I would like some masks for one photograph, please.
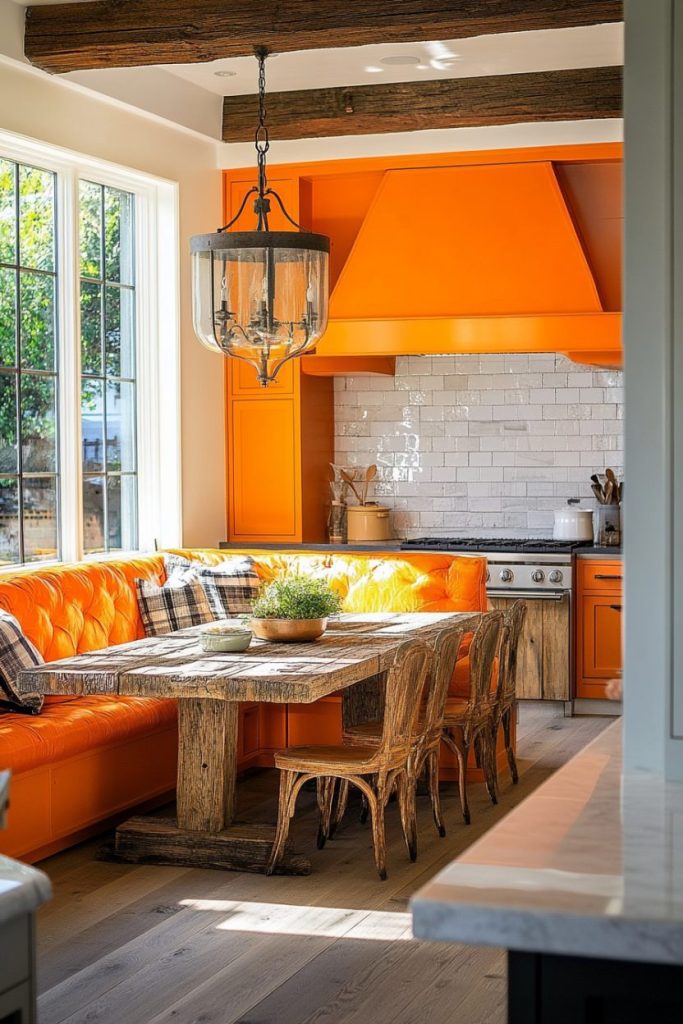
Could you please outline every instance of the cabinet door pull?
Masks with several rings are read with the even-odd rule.
[[[598,580],[602,580],[623,581],[623,575],[603,574],[595,574],[594,579]]]
[[[608,607],[612,610],[614,610],[620,612],[622,611],[622,605],[620,604],[612,604]]]

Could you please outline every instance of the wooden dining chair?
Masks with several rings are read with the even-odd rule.
[[[500,668],[496,696],[493,713],[493,735],[492,739],[494,754],[493,767],[494,779],[497,786],[497,768],[495,754],[499,731],[502,725],[506,753],[513,784],[517,784],[519,778],[515,755],[511,740],[511,724],[516,705],[517,658],[521,635],[527,612],[527,603],[522,600],[516,600],[504,614],[503,636],[501,646]]]
[[[406,840],[411,860],[415,861],[417,854],[416,800],[418,781],[425,770],[435,826],[441,837],[446,835],[440,802],[439,785],[439,756],[446,701],[464,631],[463,626],[450,626],[440,631],[435,640],[432,664],[422,697],[408,765],[407,778],[406,811],[409,821],[408,834]],[[381,736],[381,722],[372,722],[344,728],[343,741],[353,745],[378,744]],[[341,782],[331,835],[344,815],[348,793],[348,785]]]
[[[408,845],[409,815],[406,780],[416,717],[432,657],[431,648],[423,640],[414,639],[405,642],[398,648],[394,661],[387,675],[384,717],[380,743],[375,745],[310,746],[286,749],[275,753],[275,764],[281,773],[277,831],[267,870],[271,875],[282,857],[298,795],[303,785],[310,780],[318,780],[320,810],[331,805],[334,780],[340,779],[358,788],[366,798],[371,811],[375,861],[381,880],[386,878],[385,808],[390,795],[397,787],[404,836]]]
[[[467,798],[467,767],[470,750],[474,744],[478,763],[483,770],[488,793],[493,803],[497,803],[494,772],[495,750],[492,745],[495,692],[493,687],[494,673],[500,648],[505,617],[502,612],[495,611],[483,614],[470,648],[470,693],[468,698],[448,698],[446,702],[442,739],[457,756],[459,771],[459,790],[462,812],[465,823],[469,824],[471,819]]]

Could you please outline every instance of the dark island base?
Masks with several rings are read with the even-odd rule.
[[[683,1024],[683,966],[665,965],[509,951],[508,956],[508,1024],[650,1024]]]

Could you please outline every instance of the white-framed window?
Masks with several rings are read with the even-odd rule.
[[[173,183],[0,131],[0,567],[152,549],[154,542],[169,546],[181,542],[177,185]]]

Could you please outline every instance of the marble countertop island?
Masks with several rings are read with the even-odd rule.
[[[683,965],[683,784],[669,783],[648,775],[621,779],[621,723],[617,721],[417,893],[412,902],[415,937],[435,940],[504,947],[510,950]]]
[[[4,856],[0,854],[0,927],[6,922],[16,917],[32,913],[43,903],[50,899],[52,892],[51,882],[43,872]]]

